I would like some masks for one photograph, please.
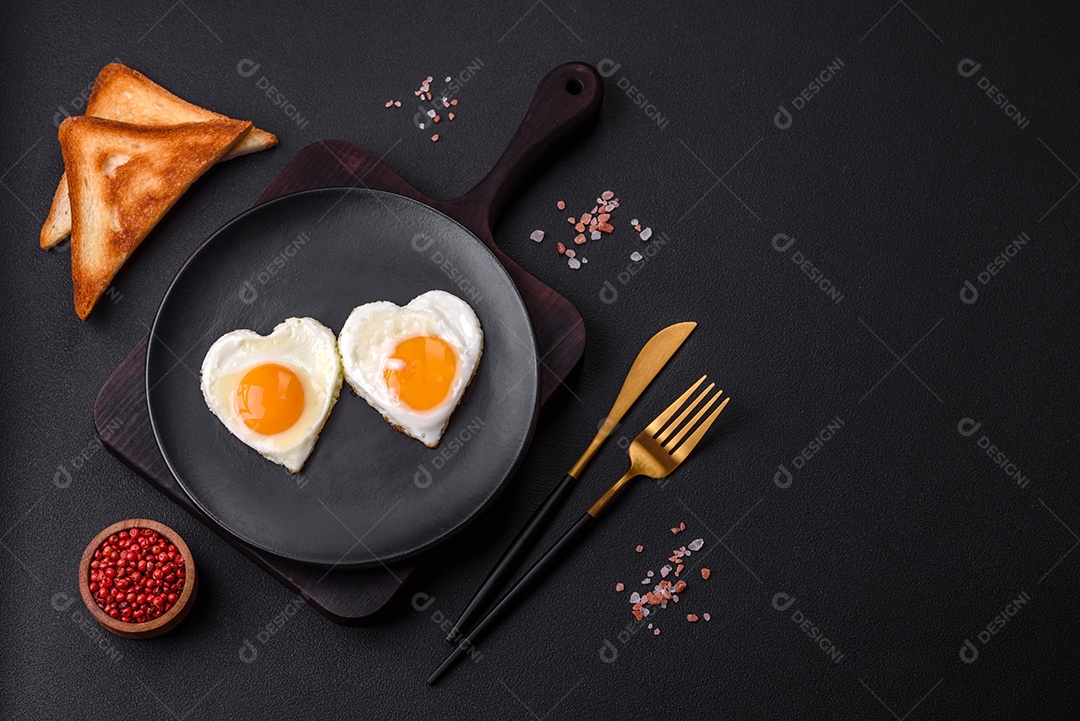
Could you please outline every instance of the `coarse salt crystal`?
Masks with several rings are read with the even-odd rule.
[[[568,249],[564,252],[568,258],[575,258],[576,256],[576,252],[572,249]]]
[[[531,239],[536,242],[541,242],[543,239],[545,234],[543,230],[537,229],[532,232],[530,236]]]
[[[703,617],[705,621],[709,621],[711,620],[711,616],[709,613],[705,613],[704,612]]]
[[[615,588],[617,592],[622,592],[625,588],[623,583],[619,582],[620,583],[617,583]]]
[[[654,572],[650,570],[650,571],[647,572],[647,577],[651,577],[650,578],[654,576]]]
[[[568,264],[570,268],[576,270],[581,267],[581,262],[575,258],[568,258]]]
[[[651,579],[650,578],[646,578],[641,581],[641,585],[647,585],[651,583]]]
[[[592,231],[591,234],[591,240],[597,240],[601,238],[601,232],[599,231]]]
[[[630,604],[636,604],[641,600],[640,593],[635,591],[630,595],[629,600]]]
[[[660,574],[661,572],[661,577],[666,578],[669,573],[671,572],[672,568],[670,565],[666,565],[661,568]]]
[[[704,541],[700,538],[698,538],[689,543],[686,547],[691,551],[698,551],[703,545]]]
[[[429,109],[427,112],[427,116],[431,118],[435,117],[436,113],[434,109]]]
[[[448,76],[445,78],[445,82],[451,82],[452,77]]]
[[[641,261],[643,257],[640,252],[635,251],[630,255],[630,259],[635,262]]]
[[[640,224],[639,223],[638,219],[635,218],[630,221],[630,224],[633,226],[637,226]]]
[[[652,235],[652,231],[651,227],[647,227],[641,231],[640,235],[641,241],[646,241],[650,239]]]

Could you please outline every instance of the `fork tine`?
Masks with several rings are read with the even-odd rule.
[[[708,376],[703,376],[696,382],[690,388],[653,421],[646,429],[649,435],[655,435],[675,413],[705,379]]]
[[[690,421],[683,425],[677,434],[668,442],[661,441],[662,444],[669,452],[673,450],[686,435],[689,432],[695,428],[698,422],[715,402],[723,395],[722,389],[708,401],[693,417]],[[670,429],[674,429],[675,425],[673,424]]]
[[[684,420],[709,394],[714,387],[716,383],[710,383],[701,394],[696,397],[663,431],[656,439],[663,445],[668,438],[681,426]]]
[[[672,455],[672,456],[677,463],[681,463],[694,449],[698,443],[709,429],[715,420],[728,403],[730,399],[729,395],[697,429]]]

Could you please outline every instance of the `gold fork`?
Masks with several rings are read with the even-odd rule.
[[[713,382],[669,424],[668,422],[705,380],[707,376],[702,376],[635,438],[629,449],[631,468],[595,502],[586,513],[595,519],[606,505],[635,477],[644,476],[656,479],[664,478],[677,468],[693,450],[729,401],[730,397],[724,399],[716,409],[699,425],[700,420],[709,409],[724,394],[721,389],[705,403],[689,421],[684,423],[687,416],[707,397],[714,387]],[[693,434],[685,438],[692,429]]]
[[[726,398],[705,418],[710,409],[723,394],[722,390],[708,398],[715,384],[711,383],[687,406],[687,401],[707,378],[702,376],[643,430],[633,441],[629,450],[631,468],[596,501],[571,529],[558,540],[502,598],[490,612],[478,622],[472,632],[464,636],[456,648],[428,680],[431,685],[464,653],[472,648],[479,637],[509,606],[524,596],[537,580],[556,565],[561,556],[581,538],[601,512],[635,477],[643,476],[659,479],[668,476],[689,456],[730,400]],[[693,412],[693,418],[686,419]]]

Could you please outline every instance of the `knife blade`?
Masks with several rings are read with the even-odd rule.
[[[692,321],[673,324],[656,333],[639,352],[628,373],[619,394],[588,448],[569,471],[570,476],[578,478],[606,440],[618,425],[625,414],[666,364],[698,324]]]

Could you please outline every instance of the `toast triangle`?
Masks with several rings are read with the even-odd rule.
[[[229,119],[161,126],[141,126],[86,116],[68,118],[60,125],[59,138],[67,172],[72,222],[72,271],[75,310],[84,321],[121,266],[165,213],[198,177],[231,150],[252,127],[250,122]]]
[[[231,119],[225,116],[208,110],[185,101],[157,84],[139,72],[119,63],[111,63],[102,68],[95,81],[86,109],[86,115],[111,120],[139,125],[169,125]],[[71,215],[65,174],[61,178],[48,215],[40,233],[39,241],[42,248],[52,248],[71,233]],[[275,135],[253,127],[221,160],[225,160],[267,149],[279,143]]]

